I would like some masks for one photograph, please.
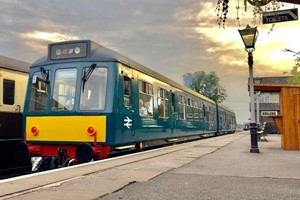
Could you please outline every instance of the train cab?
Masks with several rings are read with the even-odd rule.
[[[28,90],[25,106],[25,127],[26,142],[29,149],[30,155],[48,157],[55,155],[61,156],[57,160],[51,161],[53,165],[67,165],[74,157],[80,163],[107,157],[110,149],[107,143],[107,136],[106,131],[109,115],[112,111],[113,103],[113,94],[115,82],[115,63],[111,62],[101,62],[101,59],[93,59],[93,53],[94,44],[90,41],[80,41],[76,43],[66,43],[49,46],[49,57],[38,61],[31,66]],[[78,62],[77,58],[81,58],[84,62]]]

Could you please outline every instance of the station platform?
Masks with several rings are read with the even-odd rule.
[[[280,135],[266,135],[267,141],[258,142],[260,153],[250,153],[250,135],[248,131],[177,145],[158,150],[147,151],[140,154],[125,156],[107,161],[98,161],[91,164],[86,164],[48,172],[0,181],[0,199],[78,199],[82,200],[89,199],[116,199],[129,200],[154,199],[158,200],[175,199],[227,199],[300,199],[300,150],[281,150]]]

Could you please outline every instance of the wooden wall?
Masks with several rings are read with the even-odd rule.
[[[292,88],[294,87],[283,87],[281,88],[280,97],[280,108],[282,117],[281,118],[282,122],[281,143],[283,149],[290,150],[300,150],[300,133],[299,135],[300,129],[300,88],[298,87]],[[279,117],[277,120],[280,120]],[[275,121],[276,122],[276,119],[274,119]]]

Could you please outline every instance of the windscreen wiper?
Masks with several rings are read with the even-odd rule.
[[[50,83],[49,78],[49,71],[47,71],[43,68],[45,67],[40,67],[40,72],[41,70],[42,77],[46,84],[49,84]]]
[[[82,86],[82,91],[84,91],[84,88],[85,84],[93,72],[97,65],[95,63],[91,65],[87,70],[85,68],[84,75],[82,78],[83,85]]]

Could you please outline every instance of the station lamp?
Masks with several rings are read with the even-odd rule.
[[[253,71],[253,54],[252,54],[255,49],[255,45],[257,38],[258,34],[257,27],[251,28],[248,24],[245,29],[239,30],[238,30],[245,46],[245,49],[248,53],[249,76],[249,80],[250,100],[250,110],[251,114],[250,129],[251,144],[250,153],[259,153],[258,143],[257,128],[257,124],[255,120],[254,99],[254,92]]]

